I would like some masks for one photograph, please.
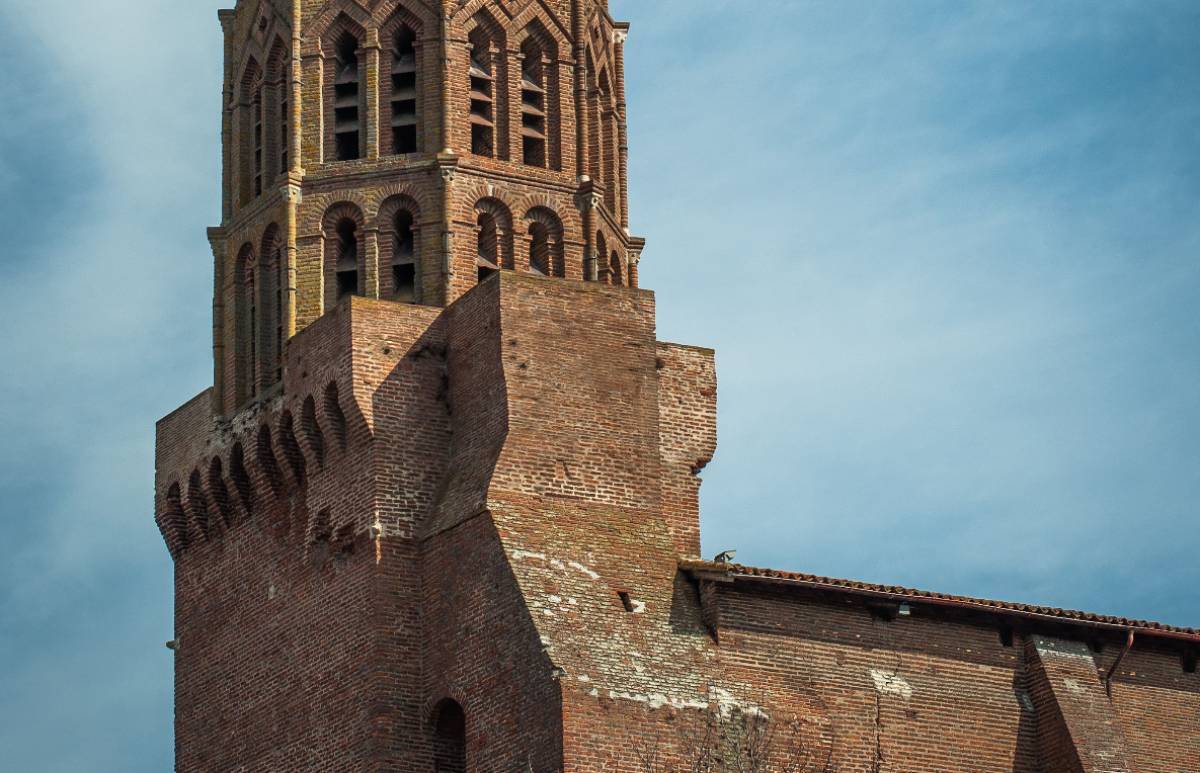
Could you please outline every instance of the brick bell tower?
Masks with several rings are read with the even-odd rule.
[[[619,710],[601,704],[606,695],[643,694],[659,683],[681,694],[704,694],[707,639],[695,605],[679,592],[679,560],[699,553],[698,473],[715,451],[715,378],[712,351],[656,342],[654,295],[637,287],[642,240],[629,235],[623,48],[629,26],[610,19],[606,0],[241,0],[219,15],[224,34],[222,223],[208,232],[214,255],[214,384],[157,424],[156,519],[175,563],[176,769],[180,771],[523,771],[596,770],[596,749],[621,745]]]

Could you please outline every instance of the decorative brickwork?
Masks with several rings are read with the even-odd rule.
[[[220,16],[226,36],[223,223],[209,232],[214,254],[214,385],[158,423],[156,518],[176,565],[176,769],[184,773],[250,772],[545,773],[1000,771],[1200,771],[1200,634],[1187,629],[701,561],[698,475],[716,449],[716,377],[713,351],[656,341],[654,296],[636,285],[643,240],[629,235],[623,47],[629,26],[612,21],[602,0],[243,0]]]

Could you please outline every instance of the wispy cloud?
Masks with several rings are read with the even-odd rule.
[[[1196,92],[1200,60],[1183,29],[1196,30],[1200,12],[1184,3],[856,3],[766,3],[752,8],[668,2],[613,5],[636,21],[630,51],[634,227],[651,239],[641,277],[660,294],[661,327],[666,337],[717,345],[722,389],[722,451],[705,476],[705,536],[710,552],[736,545],[748,562],[1196,622],[1200,609],[1180,591],[1200,577],[1187,553],[1200,541],[1192,504],[1200,490],[1200,443],[1193,437],[1200,411],[1194,392],[1200,331],[1191,303],[1200,287],[1200,179],[1192,132],[1200,113]],[[1130,568],[1154,566],[1153,582]]]
[[[708,552],[734,546],[755,563],[1198,623],[1195,502],[1200,500],[1199,316],[1193,312],[1200,282],[1200,153],[1197,149],[1200,8],[1188,0],[1033,3],[613,0],[613,13],[635,23],[628,51],[634,230],[651,238],[641,277],[659,293],[662,337],[719,347],[722,412],[721,454],[705,475],[705,533]],[[151,515],[153,421],[208,383],[211,264],[203,229],[218,219],[220,36],[213,5],[162,0],[0,0],[0,101],[0,226],[11,235],[0,258],[0,297],[11,332],[0,340],[1,484],[8,551],[0,573],[0,746],[15,771],[162,771],[170,766],[170,566]]]

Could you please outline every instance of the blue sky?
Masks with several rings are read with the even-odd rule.
[[[705,552],[736,548],[747,563],[1200,625],[1200,522],[1200,144],[1200,5],[1190,0],[955,1],[613,0],[614,15],[634,22],[628,49],[633,230],[649,239],[641,280],[659,294],[660,338],[718,348],[722,450],[704,475]],[[153,421],[210,383],[210,260],[203,229],[218,219],[220,40],[214,5],[196,0],[0,0],[0,227],[10,236],[0,257],[0,298],[11,326],[0,347],[0,473],[7,558],[0,568],[0,751],[13,771],[162,773],[171,758],[171,567],[152,520]]]

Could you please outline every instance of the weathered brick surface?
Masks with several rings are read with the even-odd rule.
[[[766,726],[774,732],[763,763],[724,770],[863,773],[935,771],[1189,771],[1200,771],[1200,634],[1184,629],[699,561],[699,475],[716,448],[716,377],[713,351],[656,341],[654,295],[636,286],[642,240],[629,235],[622,43],[628,28],[609,19],[603,0],[373,0],[243,0],[220,16],[226,35],[223,219],[210,233],[214,255],[214,385],[159,422],[155,480],[157,521],[176,564],[176,769],[184,772],[643,773],[690,770],[712,729],[743,740]],[[390,37],[402,22],[418,32],[418,153],[391,156],[388,118]],[[331,157],[331,61],[336,35],[359,40],[363,158],[340,162]],[[549,71],[549,161],[543,169],[521,163],[519,57],[536,38]],[[496,158],[469,153],[467,42],[487,38],[498,73]],[[417,268],[412,303],[389,290],[398,210],[412,214]],[[338,226],[343,219],[356,226],[357,294],[337,298]],[[494,218],[499,274],[481,281],[477,268],[479,215]],[[532,226],[555,232],[548,248],[553,277],[532,275]]]

